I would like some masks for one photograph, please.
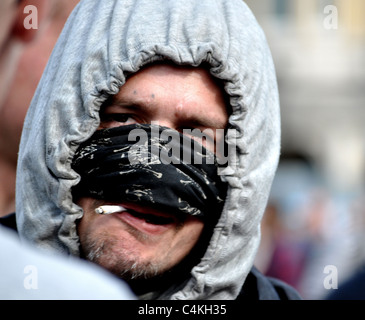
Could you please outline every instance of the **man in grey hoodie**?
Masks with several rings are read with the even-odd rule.
[[[299,298],[295,291],[279,281],[266,278],[252,266],[260,240],[260,223],[267,201],[280,153],[280,124],[278,92],[272,58],[263,33],[247,6],[240,0],[157,0],[83,0],[73,11],[56,45],[29,109],[24,126],[19,155],[16,200],[17,229],[20,235],[38,246],[81,257],[95,262],[126,280],[141,299],[284,299]]]
[[[50,255],[25,243],[20,243],[19,239],[13,231],[0,226],[0,300],[49,299],[136,299],[125,283],[120,281],[95,265],[75,259],[67,258],[55,255]],[[24,43],[32,40],[33,30],[28,30],[22,27],[24,18],[24,8],[29,4],[26,0],[21,3],[15,0],[2,0],[0,4],[0,84],[2,88],[7,88],[14,73],[17,60],[19,47]],[[44,1],[32,1],[32,4],[37,4],[40,11],[43,7]],[[7,90],[0,90],[0,102]],[[9,221],[8,217],[4,222]]]

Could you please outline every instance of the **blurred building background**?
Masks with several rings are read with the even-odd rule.
[[[322,299],[330,293],[324,286],[324,278],[329,275],[323,272],[326,265],[332,265],[337,268],[339,286],[365,262],[365,214],[364,203],[365,167],[365,0],[246,0],[264,30],[271,48],[277,72],[281,102],[282,130],[282,157],[263,224],[263,238],[257,261],[258,267],[268,274],[278,276],[294,285],[306,299]]]

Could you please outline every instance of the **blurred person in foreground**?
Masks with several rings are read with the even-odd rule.
[[[2,62],[12,66],[6,69],[11,71],[1,88],[2,92],[0,103],[0,217],[14,211],[15,211],[15,183],[17,156],[21,133],[26,112],[55,43],[68,17],[78,0],[53,0],[43,1],[41,7],[38,0],[23,2],[18,14],[22,16],[18,25],[14,25],[11,31],[12,35],[9,41],[13,42],[13,46],[8,46],[8,58]],[[31,19],[32,27],[39,29],[25,29],[22,22],[30,15],[38,19]],[[20,10],[28,5],[34,5],[37,10],[26,13]]]
[[[136,299],[126,285],[97,266],[79,260],[62,257],[54,255],[50,256],[44,252],[39,251],[25,243],[21,244],[15,233],[7,228],[0,226],[0,299],[95,299]],[[13,75],[16,64],[17,55],[14,54],[23,41],[32,41],[32,32],[22,27],[24,7],[30,3],[35,5],[42,11],[46,1],[27,1],[1,0],[0,5],[0,83],[2,88],[6,88]],[[2,90],[0,100],[2,101],[6,91]]]
[[[105,1],[87,0],[80,2],[71,15],[56,45],[31,104],[24,125],[18,163],[16,201],[16,221],[19,235],[40,247],[51,249],[93,261],[126,281],[141,299],[298,299],[297,292],[283,282],[265,277],[252,266],[260,240],[260,222],[266,205],[280,150],[280,127],[278,94],[274,67],[264,34],[247,6],[240,0],[180,0],[174,1],[122,0]]]

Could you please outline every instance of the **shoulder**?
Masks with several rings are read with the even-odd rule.
[[[260,271],[253,267],[247,277],[239,295],[236,299],[241,300],[295,300],[300,300],[301,298],[298,292],[294,288],[280,280],[265,276]]]
[[[0,217],[0,225],[4,225],[3,226],[11,229],[15,231],[17,231],[16,218],[15,212],[10,214],[2,217]]]

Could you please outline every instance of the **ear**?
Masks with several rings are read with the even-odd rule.
[[[37,35],[40,31],[41,27],[44,23],[50,10],[50,4],[53,1],[45,0],[20,0],[18,5],[17,12],[14,25],[12,31],[13,36],[19,39],[24,42],[32,41]]]

